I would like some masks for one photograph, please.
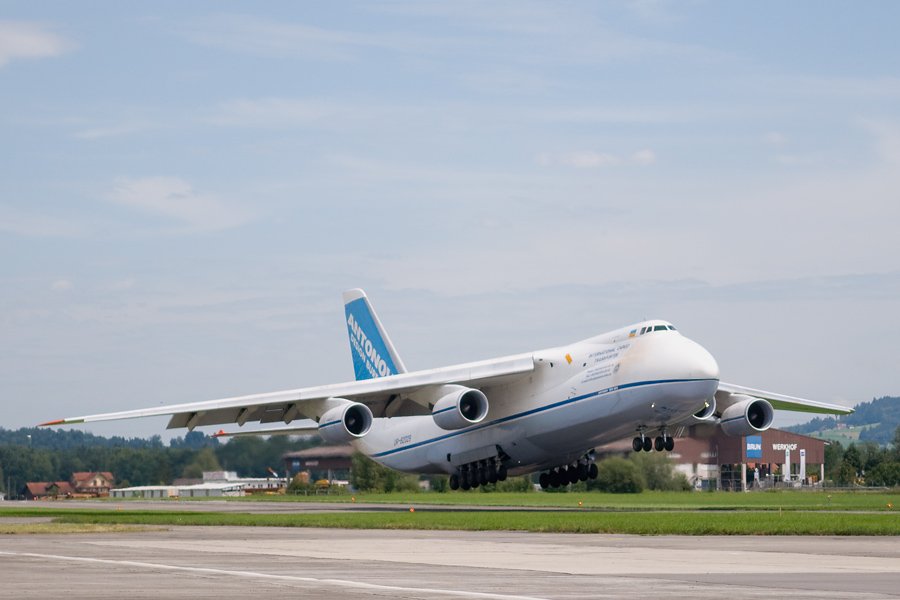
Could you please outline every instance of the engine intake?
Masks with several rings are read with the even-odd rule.
[[[319,421],[318,432],[324,440],[334,443],[346,443],[364,436],[370,429],[373,419],[372,411],[364,404],[348,401],[344,404],[338,405],[324,413]]]
[[[464,428],[481,422],[487,414],[489,406],[487,398],[480,390],[458,386],[445,386],[442,391],[451,390],[434,403],[432,414],[435,423],[444,430],[452,430]]]
[[[727,436],[742,436],[751,435],[765,431],[771,426],[774,418],[774,409],[768,401],[761,399],[744,396],[738,396],[742,399],[725,409],[721,416],[720,423],[722,430]]]

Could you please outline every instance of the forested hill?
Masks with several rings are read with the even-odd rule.
[[[26,446],[37,449],[58,450],[68,450],[80,447],[124,448],[143,449],[164,447],[161,437],[157,434],[149,439],[139,438],[126,438],[118,436],[108,438],[77,430],[62,430],[47,428],[21,428],[17,430],[8,430],[0,427],[0,445],[11,445]],[[218,445],[218,439],[206,437],[201,431],[190,432],[183,438],[178,437],[171,440],[169,446],[177,448],[181,447],[198,448],[208,445]]]
[[[836,428],[839,422],[849,427],[872,426],[860,432],[859,441],[866,441],[870,440],[883,445],[892,442],[896,430],[900,422],[900,397],[884,397],[855,405],[853,414],[842,416],[838,419],[834,417],[817,417],[807,423],[783,428],[794,433],[808,434]]]

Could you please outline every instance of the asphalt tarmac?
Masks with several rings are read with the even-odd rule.
[[[50,595],[80,598],[289,598],[495,598],[544,598],[553,599],[662,597],[667,599],[820,598],[900,598],[900,539],[885,537],[740,537],[630,536],[494,532],[345,530],[259,527],[170,527],[166,530],[99,534],[29,534],[0,536],[0,593],[6,598],[44,598]]]

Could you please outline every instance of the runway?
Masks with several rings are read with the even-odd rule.
[[[575,599],[661,596],[670,599],[772,598],[900,598],[900,539],[875,537],[822,538],[798,537],[659,537],[498,532],[346,530],[255,527],[171,527],[166,531],[90,534],[0,535],[0,590],[9,598],[46,597],[49,593],[86,598],[122,598],[211,597],[244,600],[255,595],[277,598],[489,598],[505,600],[517,598]]]

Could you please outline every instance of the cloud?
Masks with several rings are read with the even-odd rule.
[[[782,134],[778,132],[767,132],[762,138],[765,143],[773,145],[782,145],[787,142],[787,138]]]
[[[53,33],[38,25],[32,23],[13,21],[0,21],[0,68],[15,59],[53,57],[58,56],[74,48],[74,44],[60,35]]]
[[[224,229],[241,225],[252,219],[252,215],[246,210],[233,206],[212,194],[195,190],[188,182],[176,177],[148,177],[139,179],[120,179],[116,181],[114,189],[108,196],[109,200],[145,213],[167,217],[185,223],[193,230],[208,231]]]
[[[72,281],[65,279],[61,279],[52,283],[51,288],[54,291],[67,291],[73,287]]]
[[[593,151],[579,151],[557,154],[543,153],[535,157],[535,162],[542,166],[549,166],[554,164],[581,169],[603,168],[629,164],[643,166],[653,164],[656,160],[655,154],[649,150],[643,150],[633,154],[629,157],[623,158],[607,153],[601,153]]]

